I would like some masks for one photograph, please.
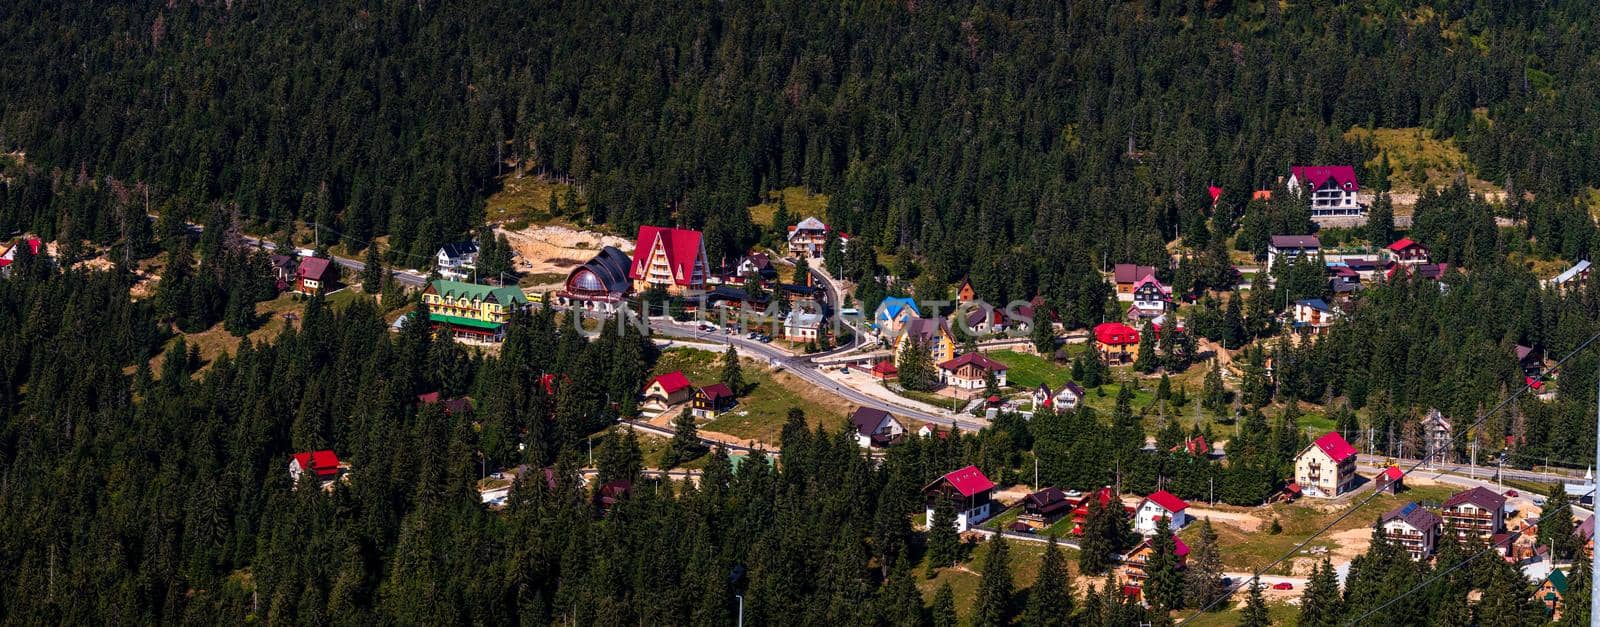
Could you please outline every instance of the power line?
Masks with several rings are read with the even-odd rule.
[[[1437,571],[1413,587],[1370,610],[1358,617],[1345,623],[1347,625],[1355,624],[1401,600],[1441,578],[1465,566],[1474,560],[1502,546],[1491,542],[1488,546],[1462,560],[1449,568],[1442,571]],[[1503,541],[1504,545],[1515,541],[1515,536],[1510,536]],[[1582,496],[1592,496],[1596,491],[1592,489]],[[1571,501],[1565,507],[1569,509],[1578,501]],[[1554,555],[1552,555],[1552,565],[1554,560]]]
[[[1382,493],[1375,490],[1359,503],[1349,508],[1326,525],[1319,529],[1285,553],[1267,565],[1254,571],[1250,578],[1243,578],[1193,614],[1179,621],[1179,625],[1185,624],[1208,611],[1219,603],[1229,598],[1241,589],[1243,581],[1256,578],[1298,553],[1313,540],[1348,518]],[[1474,422],[1452,436],[1452,442],[1480,425],[1491,416],[1497,413],[1513,401],[1532,388],[1531,384],[1526,383],[1488,411],[1479,416]],[[1600,333],[1596,333],[1583,342],[1560,360],[1543,371],[1535,380],[1542,379],[1557,371],[1570,360],[1600,339]],[[1403,476],[1408,475],[1423,465],[1437,449],[1433,448],[1424,456],[1403,471]]]

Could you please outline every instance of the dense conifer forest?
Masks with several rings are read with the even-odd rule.
[[[927,482],[966,463],[1013,483],[1036,455],[1044,483],[1085,490],[1108,484],[1254,506],[1280,488],[1304,439],[1296,404],[1269,418],[1262,407],[1296,399],[1322,404],[1342,432],[1372,427],[1379,450],[1392,450],[1426,407],[1473,417],[1517,386],[1516,343],[1560,357],[1600,329],[1600,280],[1566,295],[1543,289],[1524,260],[1587,260],[1600,242],[1584,199],[1599,184],[1600,4],[1582,0],[1289,1],[677,2],[55,2],[0,2],[0,234],[25,231],[61,244],[65,261],[92,247],[115,259],[163,259],[175,278],[150,298],[129,299],[130,272],[60,268],[22,252],[0,285],[0,558],[0,623],[731,624],[740,603],[750,624],[953,625],[956,601],[947,587],[924,602],[915,579],[970,550],[950,537],[913,531]],[[1267,341],[1248,352],[1239,397],[1224,400],[1220,375],[1182,409],[1233,421],[1227,464],[1166,452],[1199,432],[1166,428],[1146,455],[1144,420],[1124,397],[1110,410],[999,416],[984,432],[914,441],[868,461],[836,416],[813,429],[796,413],[781,434],[781,461],[712,452],[698,486],[643,480],[638,440],[602,430],[631,409],[657,349],[645,336],[614,328],[589,341],[548,310],[521,316],[496,356],[468,350],[413,326],[394,334],[369,298],[338,309],[311,299],[297,328],[208,361],[174,335],[221,324],[248,331],[250,307],[270,290],[250,279],[265,260],[225,245],[237,229],[277,239],[314,222],[358,248],[383,237],[385,263],[421,256],[483,227],[485,198],[515,174],[571,181],[593,227],[627,233],[642,223],[703,228],[713,257],[737,255],[768,235],[747,211],[771,190],[797,186],[830,195],[827,220],[861,242],[827,263],[861,284],[863,304],[907,287],[875,278],[910,267],[941,287],[969,276],[982,297],[996,303],[1039,296],[1069,329],[1103,320],[1109,292],[1097,270],[1119,261],[1166,267],[1173,242],[1193,253],[1171,282],[1199,296],[1195,333],[1229,345],[1261,338],[1289,299],[1326,295],[1326,283],[1285,272],[1275,286],[1223,304],[1205,291],[1228,285],[1229,253],[1264,251],[1267,235],[1311,232],[1304,208],[1250,193],[1278,187],[1290,163],[1353,163],[1374,191],[1389,191],[1384,156],[1351,128],[1420,128],[1459,144],[1477,177],[1508,192],[1493,204],[1458,183],[1420,193],[1409,232],[1454,267],[1442,284],[1407,278],[1379,285],[1321,342]],[[986,548],[979,601],[961,613],[980,623],[1130,625],[1151,618],[1102,579],[1089,597],[1013,589],[1003,542]],[[1514,466],[1593,451],[1592,385],[1561,385],[1553,402],[1520,401],[1473,436],[1518,445]],[[1498,562],[1440,585],[1389,622],[1418,625],[1464,613],[1468,590],[1491,590],[1494,625],[1538,620]],[[1322,582],[1309,609],[1335,623],[1426,574],[1381,541],[1355,565],[1342,600]],[[290,453],[331,447],[352,464],[350,479],[327,492],[288,479]],[[1117,514],[1098,512],[1078,565],[1094,577],[1129,540]],[[487,470],[529,464],[502,512],[484,509],[473,486]],[[596,481],[634,479],[634,496],[605,512],[578,480],[592,438]],[[428,392],[475,399],[475,420],[415,401]],[[1188,581],[1191,608],[1215,597],[1216,581]],[[1589,381],[1600,363],[1589,353],[1560,375]],[[1350,235],[1382,243],[1394,226]],[[1162,608],[1184,605],[1173,581]]]

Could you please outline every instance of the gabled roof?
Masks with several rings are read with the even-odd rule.
[[[445,298],[475,300],[501,304],[508,306],[528,304],[527,296],[518,288],[509,286],[496,288],[467,282],[440,279],[434,281],[429,288],[429,292]]]
[[[1546,579],[1551,585],[1557,593],[1563,594],[1567,591],[1568,585],[1568,579],[1565,573],[1560,570],[1552,570]]]
[[[969,364],[991,372],[1001,372],[1009,369],[1006,365],[977,352],[969,352],[950,360],[938,364],[938,368],[945,370],[953,370]]]
[[[1336,463],[1340,462],[1358,452],[1336,431],[1330,431],[1314,441],[1313,446],[1319,449]]]
[[[1125,324],[1118,322],[1105,322],[1094,327],[1094,334],[1097,341],[1103,343],[1113,345],[1122,345],[1137,344],[1139,340],[1139,335],[1137,330]]]
[[[1433,512],[1422,507],[1418,503],[1413,502],[1402,505],[1384,514],[1380,519],[1380,524],[1397,519],[1403,520],[1412,527],[1422,532],[1426,532],[1442,524],[1441,518]]]
[[[1116,283],[1134,283],[1145,277],[1154,273],[1156,269],[1152,266],[1142,266],[1134,264],[1121,263],[1123,264],[1116,264],[1113,269],[1114,279]]]
[[[897,367],[893,364],[891,360],[885,359],[875,363],[872,370],[875,373],[886,375],[899,373]]]
[[[709,400],[713,402],[726,398],[730,398],[734,396],[733,392],[726,384],[720,383],[716,383],[699,388],[699,392]]]
[[[1565,283],[1583,272],[1587,271],[1592,266],[1588,260],[1582,260],[1560,274],[1554,279],[1554,283],[1558,285]]]
[[[1026,500],[1035,507],[1045,507],[1057,503],[1064,502],[1066,499],[1064,492],[1056,487],[1049,487],[1027,495]]]
[[[701,254],[703,247],[701,231],[666,227],[646,226],[641,225],[639,229],[629,275],[630,279],[643,279],[647,274],[652,256],[658,246],[665,253],[674,284],[681,285],[690,285],[697,266],[702,260]]]
[[[1148,284],[1153,284],[1163,295],[1170,295],[1170,289],[1159,281],[1153,273],[1145,276],[1134,283],[1133,288],[1136,291]]]
[[[1152,502],[1168,512],[1175,513],[1182,511],[1190,505],[1186,501],[1164,490],[1159,490],[1146,497],[1146,501]]]
[[[297,271],[297,276],[316,281],[323,280],[332,265],[328,259],[317,257],[305,257],[300,262]]]
[[[1533,348],[1519,344],[1515,346],[1515,353],[1518,363],[1527,361],[1535,352]]]
[[[948,324],[944,318],[914,318],[907,321],[901,333],[919,341],[930,342],[943,335],[949,333]]]
[[[801,220],[797,225],[789,228],[790,238],[796,233],[802,231],[820,231],[825,232],[828,230],[828,226],[817,218],[813,216]]]
[[[1381,471],[1381,476],[1390,482],[1400,480],[1404,477],[1404,471],[1396,465],[1392,465]]]
[[[881,302],[877,312],[876,320],[891,320],[899,317],[902,311],[908,309],[913,316],[920,317],[920,312],[914,300],[910,298],[894,297],[886,297]]]
[[[1305,306],[1319,311],[1326,312],[1330,311],[1329,305],[1319,297],[1315,299],[1306,299],[1298,300],[1294,303],[1298,306]]]
[[[468,241],[454,242],[443,245],[439,252],[451,259],[458,259],[467,255],[474,255],[479,251],[478,246],[475,241],[467,240]]]
[[[1085,393],[1084,388],[1075,382],[1069,381],[1063,384],[1062,389],[1057,393],[1070,392],[1074,396],[1080,399],[1084,397]]]
[[[336,454],[331,450],[318,450],[316,451],[294,453],[291,457],[292,461],[296,463],[305,471],[309,471],[320,477],[330,476],[338,472],[339,460]]]
[[[1385,247],[1392,252],[1402,252],[1408,249],[1415,248],[1425,248],[1419,243],[1407,237],[1408,238],[1402,238]]]
[[[1498,511],[1503,508],[1506,501],[1504,496],[1480,486],[1456,493],[1442,504],[1444,508],[1452,508],[1469,503],[1481,509],[1489,511]]]
[[[1274,235],[1269,237],[1269,243],[1272,248],[1280,249],[1295,248],[1320,248],[1320,241],[1316,236],[1304,235],[1306,236],[1294,235]]]
[[[964,496],[970,497],[987,490],[994,488],[996,484],[984,475],[982,471],[975,466],[969,466],[946,474],[937,481],[947,481]]]
[[[1331,185],[1347,191],[1358,191],[1359,187],[1354,168],[1349,165],[1333,165],[1331,166],[1295,166],[1291,167],[1291,173],[1298,183],[1314,190],[1323,188]]]
[[[659,382],[666,393],[671,394],[690,386],[690,383],[686,376],[680,371],[675,371],[653,377],[646,385],[646,389]]]
[[[873,434],[885,418],[894,420],[892,415],[881,409],[866,407],[859,407],[851,415],[850,420],[860,435],[869,436]]]

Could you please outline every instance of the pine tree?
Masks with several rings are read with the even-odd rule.
[[[1158,614],[1164,614],[1170,611],[1182,608],[1184,590],[1182,577],[1178,570],[1175,552],[1175,543],[1166,517],[1158,520],[1156,532],[1151,541],[1153,550],[1147,569],[1149,576],[1145,586],[1145,592],[1149,603]]]
[[[1053,355],[1057,345],[1057,340],[1053,326],[1049,319],[1048,308],[1041,306],[1034,309],[1034,317],[1030,324],[1030,338],[1035,350],[1038,355],[1046,357]]]
[[[793,272],[791,276],[791,283],[798,285],[806,285],[810,283],[811,278],[810,273],[809,262],[805,256],[801,256],[796,260]]]
[[[1057,544],[1056,537],[1051,534],[1042,558],[1037,578],[1029,593],[1027,607],[1022,618],[1024,624],[1033,627],[1063,627],[1070,624],[1074,608],[1074,590],[1064,557]]]
[[[1098,499],[1091,495],[1088,516],[1084,523],[1084,533],[1080,542],[1079,567],[1081,572],[1088,575],[1100,575],[1106,573],[1115,564],[1120,547],[1121,537],[1115,528],[1117,523],[1111,507],[1101,505]]]
[[[673,420],[674,432],[667,451],[663,454],[661,465],[663,469],[668,469],[695,459],[705,453],[706,448],[699,438],[696,420],[691,410],[687,408],[679,412],[678,416]]]
[[[949,582],[947,581],[940,586],[933,600],[931,611],[931,627],[959,627],[959,622],[954,594]]]
[[[936,572],[936,569],[954,565],[961,557],[961,548],[960,539],[955,527],[956,519],[953,505],[944,499],[939,499],[935,504],[927,535],[928,577],[932,578]]]
[[[1194,543],[1184,576],[1185,594],[1188,606],[1202,608],[1210,607],[1213,611],[1223,609],[1224,604],[1211,605],[1227,590],[1222,582],[1223,568],[1217,542],[1217,535],[1208,517],[1207,518],[1202,521],[1197,539]]]
[[[1222,342],[1224,347],[1231,350],[1239,348],[1247,338],[1245,323],[1242,307],[1243,298],[1241,293],[1236,290],[1231,293],[1224,311],[1223,319],[1224,335]]]
[[[738,355],[735,349],[730,345],[724,353],[722,368],[719,381],[730,388],[735,395],[742,395],[746,388]]]
[[[386,274],[378,256],[377,245],[373,244],[368,247],[364,262],[364,267],[361,273],[361,289],[368,294],[376,294],[383,287],[383,280]]]
[[[1555,559],[1570,559],[1579,547],[1574,531],[1574,521],[1569,504],[1569,500],[1564,490],[1556,490],[1543,507],[1544,514],[1538,524],[1538,536],[1539,542],[1549,547]]]
[[[984,561],[982,574],[972,612],[971,623],[974,627],[997,627],[1009,624],[1013,600],[1014,586],[1010,569],[1008,546],[1002,534],[993,534],[988,543],[989,552]]]
[[[925,609],[922,603],[922,594],[916,587],[911,569],[911,560],[902,553],[896,560],[892,571],[886,583],[880,591],[878,603],[884,624],[893,627],[921,627],[925,622]]]
[[[1569,574],[1567,592],[1563,598],[1563,612],[1559,624],[1568,627],[1578,627],[1590,624],[1591,583],[1590,581],[1592,564],[1589,556],[1580,550],[1576,558],[1568,570]]]
[[[1223,383],[1219,364],[1214,360],[1212,366],[1204,379],[1201,404],[1203,408],[1214,416],[1222,416],[1227,410],[1226,390]]]
[[[1141,332],[1135,360],[1132,367],[1139,372],[1150,373],[1154,371],[1159,363],[1159,356],[1156,346],[1155,334],[1151,326],[1147,325]]]
[[[1341,598],[1336,575],[1330,562],[1326,558],[1314,570],[1302,596],[1300,619],[1299,625],[1310,627],[1336,627],[1339,623]]]
[[[908,346],[903,349],[897,364],[899,370],[898,379],[901,385],[907,389],[918,391],[930,391],[938,387],[938,383],[931,354],[928,347],[922,342],[913,339],[908,341]]]
[[[1500,626],[1537,625],[1543,623],[1544,608],[1532,598],[1533,588],[1517,567],[1502,560],[1491,560],[1489,578],[1477,607],[1478,624]]]
[[[1271,623],[1268,611],[1262,593],[1262,586],[1258,578],[1253,578],[1248,588],[1248,594],[1245,608],[1241,613],[1239,627],[1269,627]]]

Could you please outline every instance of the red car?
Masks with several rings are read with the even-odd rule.
[[[1514,490],[1510,490],[1505,493],[1505,497],[1518,497],[1519,493]]]
[[[1290,582],[1280,582],[1272,586],[1272,589],[1277,590],[1294,590],[1294,585]]]

